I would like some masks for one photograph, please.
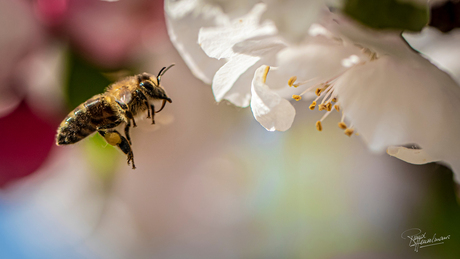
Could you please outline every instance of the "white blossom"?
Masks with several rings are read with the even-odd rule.
[[[213,6],[207,5],[201,0],[188,0],[170,1],[166,0],[165,3],[166,21],[169,35],[172,42],[180,54],[187,65],[195,76],[206,83],[211,84],[213,76],[219,67],[226,63],[222,60],[218,60],[210,58],[204,53],[198,43],[198,33],[201,27],[210,26],[215,26],[221,23],[228,18],[219,8]]]
[[[264,14],[280,11],[279,17],[286,16],[281,9],[272,9],[273,5],[257,4],[246,15],[225,19],[221,24],[199,29],[198,41],[208,57],[227,61],[214,75],[212,87],[216,100],[226,99],[238,106],[250,105],[255,118],[268,130],[286,130],[291,126],[296,110],[285,98],[292,96],[295,100],[308,99],[317,94],[309,109],[325,110],[325,115],[315,124],[318,130],[322,131],[322,123],[335,108],[343,114],[339,126],[349,137],[358,131],[371,150],[378,152],[386,151],[391,155],[410,163],[419,164],[442,160],[450,165],[456,174],[456,181],[460,182],[460,142],[455,133],[460,132],[460,121],[457,116],[460,112],[460,88],[451,77],[411,48],[397,31],[375,31],[358,24],[341,15],[325,10],[324,2],[316,10],[317,23],[299,22],[298,27],[308,23],[301,40],[294,27],[291,37],[285,37],[286,30],[274,19],[264,19]],[[302,8],[295,4],[288,7],[294,13]],[[287,27],[298,26],[286,23]],[[248,74],[254,75],[251,82]]]
[[[251,89],[251,107],[253,114],[257,121],[269,131],[284,131],[290,128],[295,116],[295,110],[291,103],[270,89],[265,83],[270,67],[265,65],[258,68],[255,73]]]

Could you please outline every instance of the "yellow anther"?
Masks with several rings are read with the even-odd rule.
[[[310,110],[314,110],[316,106],[316,101],[313,101],[311,105],[309,107]]]
[[[265,84],[268,73],[270,69],[270,68],[271,67],[267,66],[264,71],[263,78],[263,83]]]
[[[334,108],[338,111],[340,111],[340,106],[336,104],[335,106],[334,104]]]
[[[322,126],[321,121],[317,121],[316,124],[316,128],[318,131],[322,131]]]
[[[332,101],[333,102],[337,102],[337,98],[333,98]]]
[[[325,110],[326,109],[326,105],[324,104],[320,104],[318,107],[319,111]]]
[[[297,79],[297,77],[296,76],[292,76],[288,81],[288,85],[291,87],[294,85],[294,87],[298,87],[295,85],[294,84],[294,83]]]
[[[316,95],[319,96],[320,96],[322,91],[324,90],[320,88],[317,88],[315,92]]]
[[[297,101],[300,101],[302,97],[299,95],[293,95],[292,98]]]
[[[339,128],[340,128],[344,130],[345,130],[347,129],[347,125],[343,122],[339,122],[338,124]]]
[[[350,128],[346,128],[348,129],[345,129],[344,133],[348,136],[350,136],[354,133],[354,129]]]
[[[332,105],[330,102],[326,104],[326,107],[327,111],[331,111],[332,109]]]

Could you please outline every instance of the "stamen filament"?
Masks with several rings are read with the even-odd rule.
[[[331,112],[332,111],[327,111],[329,112],[326,112],[320,120],[322,122],[325,118],[326,120],[326,118]]]
[[[331,90],[333,86],[333,84],[329,85],[324,91],[326,91],[326,94],[323,99],[321,103],[323,104],[326,100],[326,98],[327,98],[331,95],[333,91],[331,91]]]
[[[312,85],[314,86],[311,86],[305,90],[301,93],[299,94],[302,95],[310,91],[314,88],[318,86],[316,85]]]

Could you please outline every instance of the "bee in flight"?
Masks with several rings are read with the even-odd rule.
[[[171,102],[160,82],[162,77],[168,69],[175,65],[173,64],[167,68],[163,67],[156,77],[148,73],[144,73],[126,78],[114,83],[108,87],[105,92],[94,96],[74,109],[61,123],[57,131],[56,142],[57,145],[66,145],[75,143],[97,131],[110,145],[119,147],[121,151],[127,155],[127,160],[128,166],[132,161],[132,168],[135,169],[135,167],[129,132],[131,126],[136,127],[135,116],[147,111],[147,118],[151,118],[153,124],[155,123],[154,114],[159,112],[164,108],[166,101]],[[120,134],[115,128],[121,124],[125,124],[124,131],[125,137]],[[161,108],[155,112],[154,101],[161,100],[162,104]]]

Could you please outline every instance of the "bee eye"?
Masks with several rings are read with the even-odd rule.
[[[140,83],[140,87],[143,87],[147,89],[148,90],[153,90],[153,87],[152,83],[149,82],[149,81],[145,81]]]

